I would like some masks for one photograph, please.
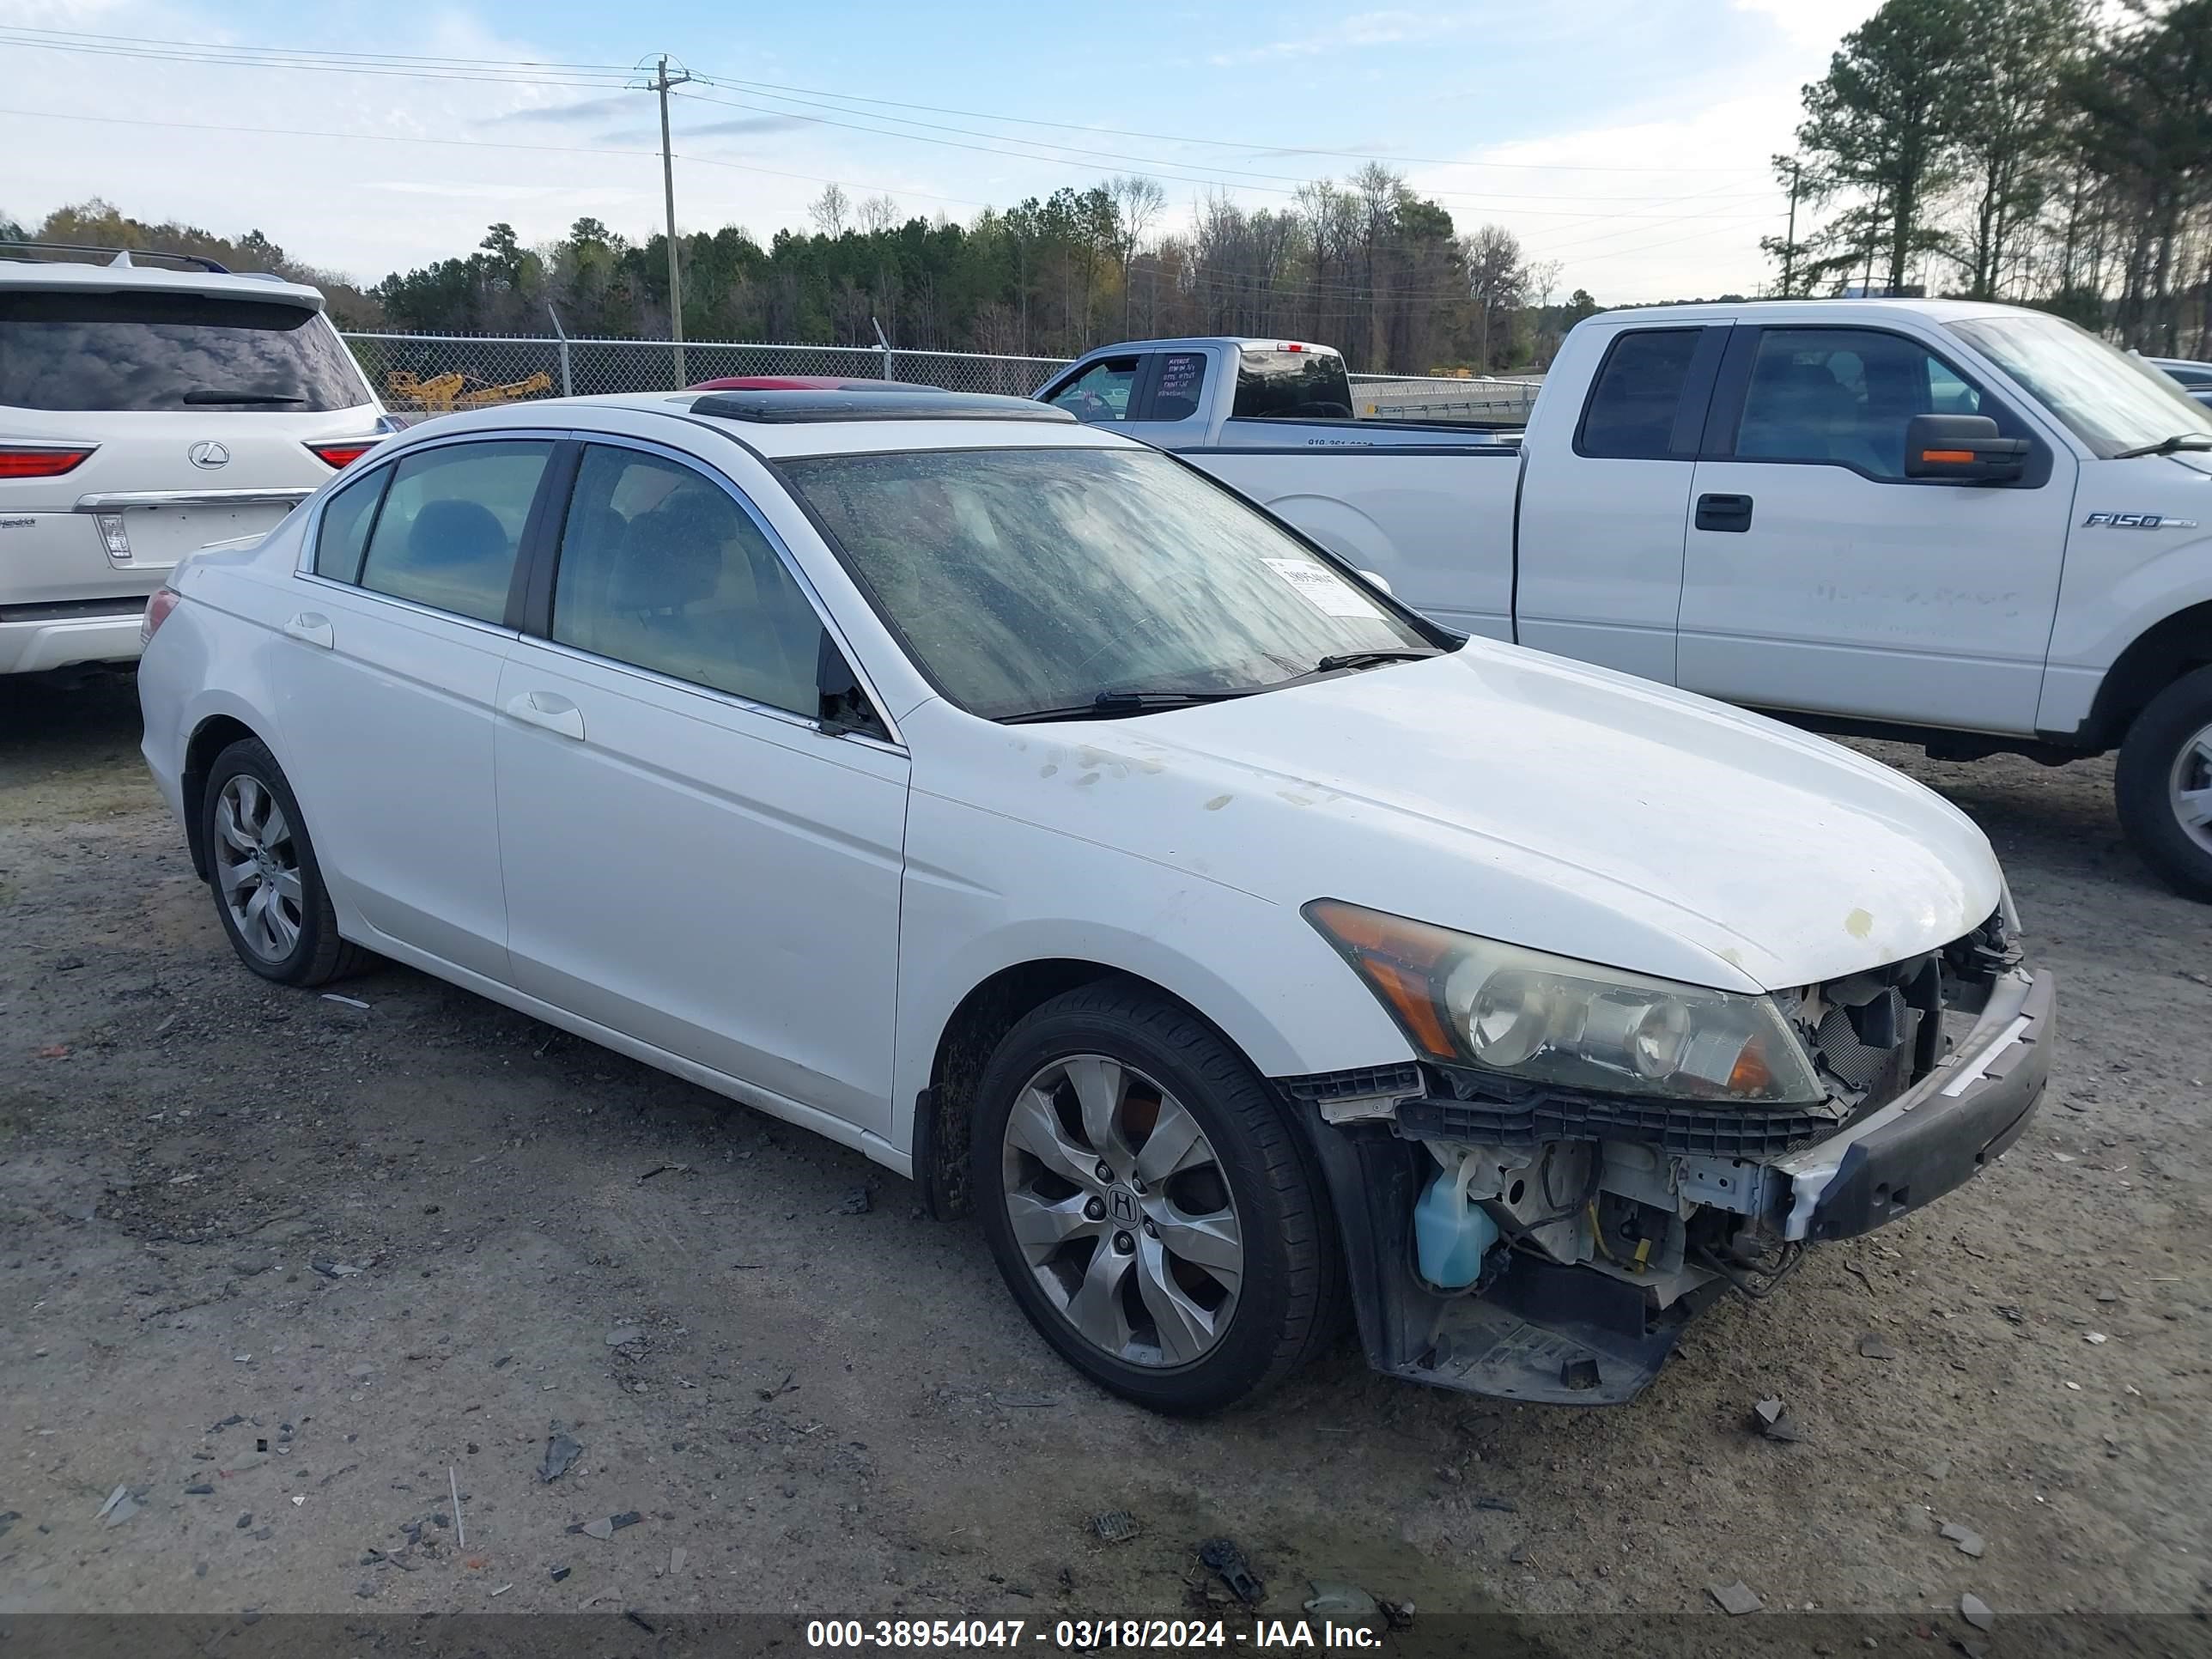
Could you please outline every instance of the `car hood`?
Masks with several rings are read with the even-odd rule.
[[[1346,674],[1238,700],[1120,720],[1001,726],[932,702],[906,717],[916,787],[1291,906],[1329,896],[1563,955],[1723,988],[1750,990],[1804,985],[1915,955],[1961,937],[1997,908],[2002,878],[1985,838],[1968,818],[1924,787],[1862,756],[1758,716],[1608,671],[1480,640],[1437,659]]]

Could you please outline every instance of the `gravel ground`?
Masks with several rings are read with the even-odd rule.
[[[1999,1610],[2194,1613],[2212,1607],[2212,1257],[2203,1133],[2212,1101],[2212,915],[2160,889],[2118,839],[2106,763],[1945,766],[1870,744],[1972,812],[2007,861],[2036,960],[2060,975],[2063,1037],[2051,1097],[2019,1146],[1983,1180],[1874,1237],[1820,1249],[1771,1301],[1718,1306],[1641,1403],[1613,1412],[1515,1407],[1378,1379],[1347,1342],[1260,1407],[1206,1424],[1164,1421],[1096,1393],[1056,1364],[1003,1294],[975,1229],[920,1219],[910,1188],[853,1154],[410,971],[388,967],[337,988],[365,1007],[268,986],[237,966],[137,757],[136,702],[126,684],[68,696],[0,687],[0,1431],[21,1447],[0,1474],[0,1611],[574,1611],[1024,1616],[1168,1612],[1206,1603],[1195,1540],[1230,1534],[1270,1586],[1267,1610],[1295,1614],[1310,1577],[1348,1578],[1423,1610],[1648,1614],[1711,1608],[1707,1585],[1741,1580],[1770,1607],[1866,1611],[1925,1633],[1972,1636],[1953,1611],[1967,1591]],[[1750,1431],[1754,1400],[1784,1397],[1804,1437],[1785,1444]],[[557,1480],[538,1478],[554,1421],[583,1449]],[[1142,1528],[1134,1541],[1101,1544],[1089,1517],[1121,1508]],[[1979,1534],[1979,1557],[1938,1534],[1947,1522]]]

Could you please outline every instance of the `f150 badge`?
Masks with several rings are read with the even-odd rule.
[[[2198,527],[2197,520],[2167,517],[2155,514],[2094,512],[2085,518],[2082,526],[2158,530],[2162,529],[2192,530]]]

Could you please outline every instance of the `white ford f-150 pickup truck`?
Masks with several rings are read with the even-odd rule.
[[[1908,738],[1947,759],[2017,751],[2053,763],[2118,748],[2118,812],[2136,848],[2180,891],[2212,901],[2212,415],[2166,377],[2055,316],[1994,304],[1887,300],[1759,302],[1620,310],[1586,319],[1565,340],[1523,432],[1358,420],[1340,356],[1325,347],[1253,339],[1182,339],[1115,345],[1083,357],[1039,392],[1042,398],[1169,450],[1228,483],[1449,626],[1605,665],[1839,733]]]

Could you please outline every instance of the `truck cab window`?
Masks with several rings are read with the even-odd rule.
[[[1671,453],[1669,441],[1700,332],[1697,328],[1626,331],[1613,343],[1592,388],[1576,446],[1579,453],[1592,459],[1684,459]]]
[[[1047,401],[1086,422],[1117,422],[1129,418],[1130,400],[1137,379],[1141,359],[1134,356],[1105,359],[1094,362],[1052,392]]]
[[[1903,480],[1905,425],[1914,415],[1982,413],[1980,393],[1921,346],[1902,337],[1875,330],[1781,328],[1763,333],[1752,368],[1735,449],[1739,458],[1838,463],[1881,480]]]

